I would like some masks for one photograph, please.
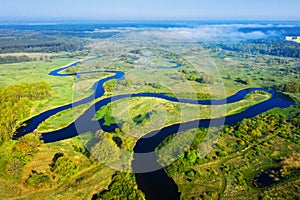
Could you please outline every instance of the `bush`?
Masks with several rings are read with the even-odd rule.
[[[225,157],[229,154],[228,153],[224,151],[219,151],[221,152],[217,152],[217,156],[220,157]]]
[[[21,174],[22,170],[22,168],[24,165],[24,164],[21,160],[17,158],[14,158],[10,161],[9,162],[7,166],[7,172],[12,175],[17,175]]]
[[[252,78],[248,77],[250,78],[247,78],[246,83],[248,85],[252,85],[253,83]]]
[[[42,143],[41,139],[40,141],[40,136],[32,133],[24,136],[19,139],[15,147],[14,146],[14,151],[18,151],[26,155],[32,155],[38,151],[38,148]]]
[[[242,146],[246,145],[245,144],[245,141],[241,140],[238,140],[238,144]]]
[[[194,178],[195,174],[195,171],[194,170],[190,170],[186,172],[185,175],[189,178]]]
[[[39,188],[40,187],[46,183],[49,182],[50,179],[49,176],[43,173],[38,173],[37,171],[33,170],[32,171],[32,172],[29,177],[25,180],[25,184],[27,185],[34,186]]]
[[[199,156],[199,154],[197,150],[192,150],[187,152],[185,158],[186,156],[187,161],[191,164],[194,164]]]
[[[141,200],[145,199],[143,194],[138,188],[137,190],[137,185],[133,174],[125,173],[116,173],[113,178],[108,190],[103,191],[99,194],[94,195],[93,199],[122,199],[137,200]]]
[[[35,152],[36,153],[38,150],[38,148],[42,142],[40,140],[38,135],[32,134],[28,134],[18,140],[14,147],[7,166],[7,171],[8,173],[13,175],[17,175],[21,174],[23,166],[27,164],[29,162]]]
[[[53,161],[50,165],[50,171],[53,173],[54,179],[61,180],[67,179],[68,178],[72,176],[77,173],[78,168],[74,162],[69,158],[68,157],[58,153],[59,154],[55,154]]]

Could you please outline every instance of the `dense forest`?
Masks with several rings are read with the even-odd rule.
[[[32,25],[0,25],[1,32],[0,41],[0,53],[30,52],[42,52],[46,53],[59,52],[70,52],[88,50],[87,44],[90,44],[91,39],[108,38],[113,36],[120,32],[106,31],[97,31],[100,25],[87,25],[82,28],[82,26],[76,25],[58,25],[54,26],[42,25],[38,26]]]
[[[78,39],[66,38],[58,38],[51,36],[44,36],[32,34],[30,34],[27,37],[15,35],[12,37],[6,37],[4,36],[0,38],[0,53],[4,53],[27,52],[42,52],[46,53],[66,51],[70,52],[77,51],[81,51],[85,49],[86,41]]]
[[[253,54],[261,54],[277,56],[286,57],[300,58],[300,44],[293,42],[281,40],[275,39],[277,40],[270,40],[272,39],[265,40],[262,39],[258,40],[248,40],[244,42],[233,42],[218,44],[219,47],[225,50],[228,50],[242,53]]]
[[[0,117],[1,115],[0,123],[0,144],[5,141],[10,140],[17,128],[24,119],[29,116],[33,100],[40,100],[48,98],[51,94],[51,88],[49,84],[42,81],[43,82],[24,83],[13,85],[9,85],[0,89]]]

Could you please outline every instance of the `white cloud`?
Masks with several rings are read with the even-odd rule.
[[[257,39],[266,38],[271,36],[275,36],[277,34],[274,32],[270,31],[266,33],[265,33],[261,31],[243,32],[239,31],[240,28],[271,28],[275,26],[271,24],[262,25],[258,24],[225,24],[223,25],[205,25],[194,28],[172,28],[172,30],[177,32],[187,37],[198,41],[217,40],[236,40]]]

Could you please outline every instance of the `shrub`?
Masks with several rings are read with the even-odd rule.
[[[21,160],[17,158],[14,158],[10,161],[9,162],[7,166],[7,172],[12,175],[17,175],[21,174],[22,170],[22,168],[24,164]]]
[[[221,151],[217,153],[217,156],[220,157],[225,157],[229,154],[228,153],[224,151]]]
[[[32,172],[29,177],[25,180],[25,184],[28,185],[37,187],[41,187],[44,184],[48,182],[49,182],[50,179],[49,176],[43,173],[38,173],[37,171],[33,170],[32,171]]]
[[[145,199],[143,194],[137,187],[134,175],[127,173],[116,173],[113,178],[108,190],[103,191],[99,194],[94,195],[93,199],[125,199],[140,200]]]
[[[38,151],[38,148],[42,143],[41,139],[40,141],[40,136],[32,133],[24,136],[19,139],[14,149],[16,151],[22,152],[23,154],[28,155],[32,155]]]
[[[64,154],[55,154],[53,161],[50,165],[50,171],[53,173],[54,179],[61,180],[67,179],[68,178],[72,176],[77,173],[78,168],[74,162],[69,158],[68,157],[63,155]]]

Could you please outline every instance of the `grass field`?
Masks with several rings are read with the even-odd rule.
[[[46,81],[46,82],[50,83],[52,90],[51,96],[48,100],[36,102],[34,102],[34,108],[31,113],[32,116],[44,111],[48,110],[51,108],[57,107],[72,102],[73,92],[72,88],[74,83],[74,77],[57,77],[49,76],[49,72],[53,70],[57,69],[77,60],[78,58],[59,58],[51,60],[53,62],[38,61],[26,62],[22,63],[10,64],[6,64],[0,65],[1,74],[0,75],[0,86],[5,86],[9,84],[14,84],[26,82]]]
[[[4,54],[0,54],[1,57],[13,56],[18,57],[22,56],[26,56],[30,58],[40,59],[41,57],[43,58],[48,57],[46,58],[53,56],[57,56],[61,55],[57,53],[58,54],[50,53],[6,53]]]
[[[262,87],[266,88],[285,83],[285,82],[299,79],[298,75],[294,73],[286,73],[293,69],[300,64],[299,59],[277,57],[273,56],[250,56],[250,58],[241,58],[234,55],[223,53],[225,54],[214,59],[217,66],[223,79],[226,90],[231,90],[237,88],[245,87],[245,84],[238,82],[237,79],[246,80],[249,76],[253,81],[252,87]],[[287,62],[287,64],[280,64],[275,62],[274,60],[279,60]]]
[[[216,118],[235,114],[251,106],[264,101],[270,98],[270,95],[266,94],[251,94],[245,99],[235,103],[224,105],[213,106],[184,104],[176,103],[165,100],[153,98],[134,98],[117,101],[110,104],[106,107],[110,107],[111,111],[107,112],[105,107],[100,110],[97,116],[110,115],[105,119],[115,119],[106,123],[106,125],[113,123],[123,124],[123,131],[128,135],[132,136],[137,139],[154,130],[158,130],[162,128],[173,124],[186,122],[198,119],[203,119]],[[104,111],[105,113],[100,113]]]

